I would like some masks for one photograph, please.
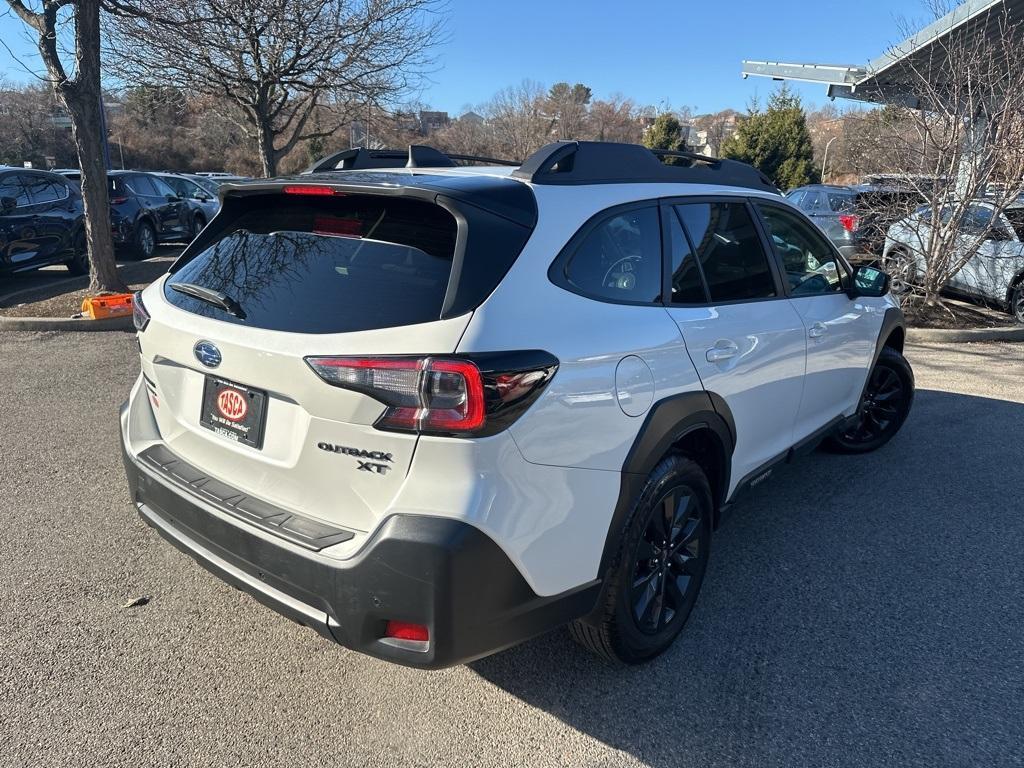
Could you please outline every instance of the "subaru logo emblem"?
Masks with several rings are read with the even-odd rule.
[[[193,350],[196,358],[203,366],[210,368],[216,368],[222,361],[222,356],[220,351],[213,343],[204,340],[196,343]]]

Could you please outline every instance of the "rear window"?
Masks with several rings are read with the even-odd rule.
[[[1009,208],[1005,210],[1005,215],[1009,221],[1018,239],[1024,242],[1024,207],[1018,208]]]
[[[196,255],[168,279],[163,292],[171,303],[193,313],[233,323],[273,330],[304,333],[341,333],[416,324],[439,319],[449,281],[456,244],[457,224],[452,215],[437,205],[417,200],[360,195],[330,197],[266,195],[248,200],[245,209],[220,232],[217,241]],[[180,292],[175,285],[211,290],[226,298],[234,311]]]
[[[828,191],[824,193],[830,211],[838,213],[847,213],[853,210],[855,203],[855,196],[851,194],[831,191]]]

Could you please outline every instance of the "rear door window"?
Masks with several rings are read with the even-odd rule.
[[[777,296],[774,278],[756,228],[745,204],[739,202],[686,203],[676,206],[705,279],[712,303],[763,299]]]
[[[273,330],[304,333],[340,333],[407,325],[439,320],[444,302],[456,247],[457,224],[451,213],[432,203],[402,198],[362,195],[332,197],[271,195],[249,198],[243,211],[223,225],[215,242],[192,258],[168,279],[163,292],[170,302],[188,311],[227,322]],[[212,290],[228,298],[235,312],[179,292],[174,286],[184,284]]]
[[[9,174],[0,179],[0,196],[15,198],[17,207],[24,207],[32,204],[31,199],[25,185],[21,174]]]
[[[827,207],[831,212],[844,214],[852,212],[855,209],[856,199],[855,195],[840,192],[828,191],[823,194],[827,202]]]

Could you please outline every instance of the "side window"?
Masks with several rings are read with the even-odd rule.
[[[712,303],[760,299],[774,297],[777,293],[769,264],[753,221],[744,203],[733,202],[679,204],[676,209],[687,233],[699,266],[705,279]]]
[[[10,174],[0,179],[0,196],[15,198],[17,202],[17,207],[27,206],[32,204],[27,191],[21,182],[21,177],[17,174]]]
[[[48,203],[55,202],[67,196],[66,191],[63,186],[44,176],[38,175],[34,175],[26,177],[30,194],[34,204]]]
[[[853,212],[855,208],[856,199],[854,195],[846,194],[839,192],[830,192],[823,193],[828,202],[828,209],[833,212],[844,214]]]
[[[671,302],[675,304],[703,304],[709,301],[693,249],[686,236],[677,214],[674,210],[668,214],[671,257]]]
[[[834,251],[814,227],[794,213],[775,206],[758,204],[758,208],[765,222],[768,233],[783,265],[792,296],[817,295],[842,291],[841,270]]]
[[[566,278],[571,285],[590,296],[615,301],[650,303],[658,300],[661,292],[662,266],[660,226],[657,207],[651,206],[613,215],[601,222],[589,232],[570,258],[566,268]]]
[[[162,179],[158,177],[147,177],[154,187],[158,196],[165,197],[169,195],[175,196],[178,193],[173,189]]]
[[[135,175],[128,178],[128,185],[137,195],[148,196],[156,196],[158,193],[147,176]]]
[[[816,190],[808,190],[802,201],[798,206],[801,210],[808,211],[819,209],[819,203],[820,193]]]
[[[803,208],[803,201],[807,194],[807,190],[801,189],[797,189],[787,194],[786,197],[791,203],[799,207]]]
[[[975,237],[984,235],[989,239],[1000,239],[1005,240],[1010,239],[1005,227],[1000,224],[998,220],[994,220],[994,209],[975,204],[970,205],[962,220],[960,230],[966,234]]]

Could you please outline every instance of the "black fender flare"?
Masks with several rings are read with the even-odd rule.
[[[735,422],[724,400],[718,395],[699,390],[663,398],[652,406],[638,432],[623,464],[619,494],[606,536],[599,573],[600,578],[613,566],[619,543],[619,535],[624,527],[628,516],[651,471],[678,441],[694,431],[705,429],[713,433],[720,448],[720,455],[715,457],[720,469],[720,476],[712,489],[716,505],[720,507],[724,503],[730,480],[732,457],[736,439]]]

